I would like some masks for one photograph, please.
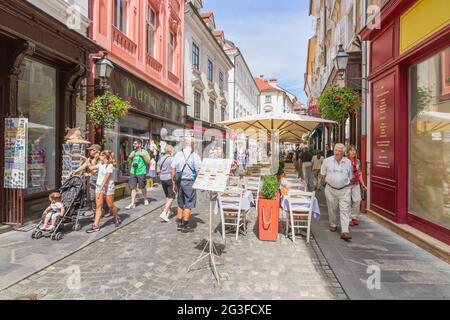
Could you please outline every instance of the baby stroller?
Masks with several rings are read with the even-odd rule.
[[[33,231],[31,237],[34,239],[38,239],[42,237],[49,237],[54,240],[60,241],[63,237],[63,230],[66,225],[73,223],[72,230],[77,231],[81,230],[81,226],[79,220],[81,210],[85,205],[86,198],[85,195],[85,183],[81,177],[77,176],[73,176],[66,180],[60,189],[61,197],[61,202],[63,203],[65,211],[63,217],[58,217],[54,230],[42,230],[40,228],[44,221],[45,215],[43,215],[40,221]]]

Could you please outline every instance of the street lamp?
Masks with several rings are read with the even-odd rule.
[[[341,77],[342,79],[343,77],[344,72],[345,73],[347,66],[349,55],[345,51],[342,44],[340,44],[339,47],[338,51],[334,60],[335,67],[339,75],[340,73]]]
[[[100,86],[99,84],[100,89],[109,89],[108,80],[110,78],[111,74],[114,69],[114,65],[113,64],[107,57],[107,52],[103,52],[103,57],[99,58],[96,59],[95,64],[95,77],[99,79],[100,79]]]

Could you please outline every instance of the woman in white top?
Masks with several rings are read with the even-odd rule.
[[[99,160],[100,161],[97,165],[98,172],[96,184],[96,210],[94,224],[86,232],[90,233],[92,232],[96,232],[100,230],[99,224],[101,216],[104,197],[106,197],[106,202],[110,210],[115,216],[115,223],[116,227],[120,226],[121,220],[119,213],[118,214],[119,209],[115,206],[114,201],[114,191],[115,187],[113,175],[116,164],[115,158],[113,153],[107,150],[105,150],[100,153]]]

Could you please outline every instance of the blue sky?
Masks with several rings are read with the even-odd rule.
[[[303,89],[308,39],[314,34],[313,27],[313,19],[308,16],[309,0],[203,0],[203,7],[202,12],[213,11],[217,29],[224,30],[225,37],[233,42],[239,47],[245,58],[248,65],[255,76],[262,74],[267,78],[276,77],[280,85],[296,95],[299,101],[306,102],[306,97]]]

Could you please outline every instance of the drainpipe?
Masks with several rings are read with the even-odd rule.
[[[370,93],[368,92],[369,88],[367,79],[368,73],[367,71],[368,67],[368,42],[363,40],[362,45],[362,98],[361,123],[361,134],[366,137],[366,185],[368,189],[366,203],[366,208],[370,210],[371,196],[370,180],[371,164],[371,126],[370,101]],[[367,23],[367,0],[362,0],[362,23],[365,27]]]

